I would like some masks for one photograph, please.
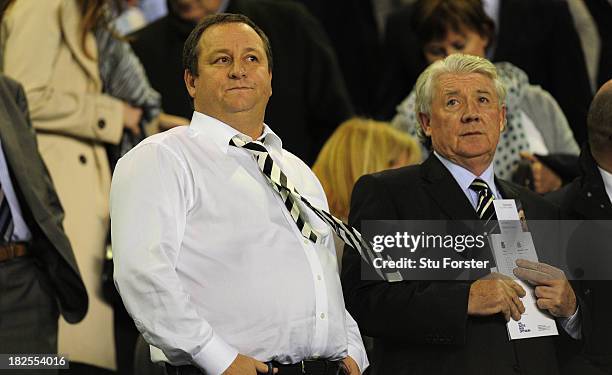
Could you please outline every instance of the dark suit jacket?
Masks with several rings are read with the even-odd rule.
[[[566,3],[558,0],[501,0],[497,39],[493,62],[507,61],[524,70],[528,75],[530,83],[540,85],[554,96],[561,107],[569,122],[578,144],[586,141],[586,116],[592,95],[580,42]],[[426,63],[410,25],[412,8],[407,7],[389,16],[387,21],[384,54],[388,64],[385,69],[380,88],[380,105],[382,118],[391,118],[396,113],[395,108],[410,92],[418,76],[426,68]]]
[[[14,187],[26,222],[33,236],[30,248],[40,264],[48,275],[58,300],[61,313],[68,322],[75,323],[81,320],[85,316],[88,306],[88,298],[85,287],[81,278],[71,246],[62,226],[64,213],[45,165],[38,152],[36,140],[29,118],[26,97],[21,85],[5,76],[0,74],[0,139]]]
[[[496,374],[558,374],[554,340],[548,337],[509,342],[504,318],[500,315],[474,318],[467,315],[467,306],[470,286],[469,282],[404,281],[396,283],[377,281],[365,281],[361,279],[361,266],[367,267],[353,249],[345,248],[342,271],[342,280],[347,309],[357,321],[363,334],[375,338],[371,375],[388,374]],[[478,220],[474,209],[450,173],[433,154],[421,165],[402,168],[365,176],[359,179],[353,192],[349,222],[359,230],[362,220]],[[560,216],[557,209],[532,192],[502,180],[495,181],[503,197],[521,201],[527,219],[554,219]],[[563,329],[559,328],[560,334],[565,335]]]
[[[301,4],[290,1],[266,0],[231,0],[226,12],[244,14],[253,20],[267,35],[271,43],[274,56],[274,67],[272,83],[273,94],[267,106],[265,121],[283,139],[283,147],[295,154],[308,164],[312,165],[322,145],[340,123],[350,117],[353,112],[350,100],[335,55],[328,38],[319,23]],[[133,35],[132,47],[142,62],[151,84],[162,96],[162,108],[166,113],[191,118],[192,110],[183,79],[182,55],[183,43],[195,25],[181,20],[169,7],[169,15],[152,23]]]
[[[581,176],[560,190],[550,194],[546,198],[559,206],[564,217],[573,220],[585,220],[574,232],[569,246],[568,261],[571,270],[577,267],[585,268],[585,278],[589,278],[589,269],[594,269],[593,265],[602,262],[607,269],[610,262],[610,244],[612,240],[612,235],[610,231],[612,216],[612,203],[607,194],[603,180],[588,146],[584,146],[580,158]],[[612,321],[609,317],[612,310],[612,282],[609,278],[609,270],[606,274],[598,276],[596,280],[586,280],[582,282],[585,290],[585,302],[589,308],[592,333],[585,339],[584,356],[586,362],[595,364],[612,372],[612,344],[610,340],[612,333]],[[589,223],[589,220],[605,220],[605,222]],[[579,251],[588,251],[588,254],[575,254]],[[600,279],[605,276],[605,281]]]
[[[374,13],[373,0],[362,0],[358,1],[350,0],[297,0],[305,5],[308,9],[321,23],[328,35],[336,53],[341,71],[344,77],[348,91],[357,115],[371,117],[378,113],[376,98],[381,72],[381,41]]]

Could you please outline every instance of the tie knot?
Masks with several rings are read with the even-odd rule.
[[[230,139],[229,144],[232,146],[244,148],[252,151],[265,152],[267,153],[267,150],[263,144],[265,137],[260,140],[254,141],[247,139],[243,136],[239,134],[240,135],[236,135]]]
[[[490,190],[488,184],[483,180],[479,178],[477,178],[470,184],[470,189],[478,193],[482,192],[480,191],[484,191],[486,192]]]

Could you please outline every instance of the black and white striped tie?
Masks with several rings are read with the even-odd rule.
[[[493,202],[494,197],[487,183],[480,178],[476,178],[472,183],[469,188],[474,191],[478,193],[478,201],[476,209],[477,214],[479,218],[486,221],[487,223],[492,220],[497,220]]]
[[[14,224],[8,200],[5,195],[1,185],[0,186],[0,242],[6,243],[11,242],[11,240],[14,228]]]
[[[279,193],[292,218],[303,236],[311,241],[316,243],[318,236],[301,212],[297,201],[300,201],[331,227],[338,236],[348,245],[357,250],[363,259],[372,265],[375,258],[381,258],[380,254],[374,252],[369,244],[363,240],[361,234],[354,228],[322,209],[313,206],[307,199],[302,196],[273,159],[272,159],[264,145],[258,141],[246,141],[238,135],[230,140],[230,145],[246,149],[254,155],[260,170],[271,184],[275,191]],[[388,281],[401,281],[402,277],[398,272],[382,274],[379,269],[375,269],[379,275]]]

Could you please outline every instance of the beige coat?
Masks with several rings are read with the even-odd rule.
[[[59,352],[67,354],[71,360],[113,369],[115,365],[112,323],[112,309],[100,299],[101,270],[109,220],[108,201],[110,183],[110,172],[103,142],[115,143],[119,141],[123,127],[123,108],[121,102],[101,93],[95,39],[91,33],[87,38],[87,48],[95,59],[88,58],[81,47],[81,38],[79,29],[80,11],[77,0],[18,0],[9,9],[3,21],[0,36],[1,65],[4,73],[22,83],[26,91],[32,123],[36,130],[40,152],[50,172],[66,214],[64,224],[66,232],[70,240],[90,298],[89,310],[84,320],[76,325],[69,325],[61,320],[59,332]]]

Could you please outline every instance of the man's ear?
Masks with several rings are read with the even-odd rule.
[[[430,118],[429,117],[426,113],[419,112],[418,115],[418,121],[422,129],[423,133],[427,136],[431,136]]]
[[[195,94],[196,90],[195,85],[195,79],[196,79],[191,73],[189,70],[185,69],[184,72],[184,80],[187,90],[189,94],[192,98],[195,98]]]
[[[506,118],[506,114],[507,110],[505,105],[503,105],[501,110],[500,113],[501,117],[500,122],[500,133],[504,131],[506,126],[507,119]]]

